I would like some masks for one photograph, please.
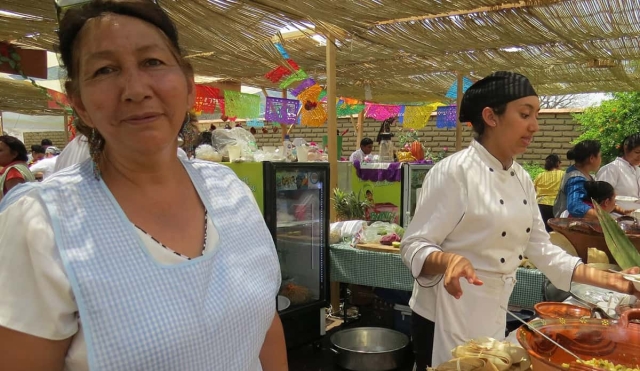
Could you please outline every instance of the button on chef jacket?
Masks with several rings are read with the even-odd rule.
[[[477,271],[497,275],[513,275],[523,258],[527,257],[560,289],[569,291],[574,268],[581,260],[567,254],[560,248],[551,244],[538,209],[534,187],[529,176],[520,165],[514,162],[506,171],[500,161],[493,156],[477,141],[472,141],[469,147],[439,162],[427,173],[417,205],[415,215],[405,233],[401,247],[402,258],[416,279],[410,304],[413,311],[434,322],[452,319],[436,316],[438,290],[444,290],[442,275],[418,276],[427,258],[433,252],[442,251],[461,255],[469,259]],[[468,311],[469,318],[480,318],[473,305],[463,310]],[[468,326],[474,326],[474,321],[469,321]],[[473,286],[465,290],[475,290]],[[434,345],[440,340],[434,339]]]
[[[612,162],[602,167],[597,173],[596,178],[599,181],[605,181],[611,184],[615,191],[616,195],[621,196],[640,197],[640,167],[632,165],[624,159],[619,157]]]

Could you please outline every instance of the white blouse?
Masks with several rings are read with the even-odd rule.
[[[520,165],[515,162],[505,171],[501,162],[494,157],[477,141],[473,141],[469,147],[439,162],[427,173],[417,205],[415,215],[405,233],[401,247],[402,258],[416,279],[412,301],[412,309],[423,317],[433,320],[435,298],[431,289],[441,280],[442,275],[419,276],[428,255],[434,252],[442,251],[459,254],[470,260],[475,269],[493,273],[512,274],[526,255],[560,290],[569,290],[574,269],[580,260],[569,255],[560,248],[551,244],[538,208],[533,184],[529,176]]]
[[[622,196],[626,196],[640,198],[640,167],[632,165],[620,156],[610,163],[602,167],[597,173],[596,178],[599,181],[606,181],[612,185],[617,195]]]
[[[0,249],[0,326],[42,338],[54,340],[61,340],[74,336],[65,361],[65,371],[88,371],[88,363],[86,345],[76,302],[66,273],[54,240],[53,230],[40,200],[28,193],[0,214],[0,233],[2,245]],[[183,262],[185,258],[164,247],[144,232],[138,230],[139,235],[152,256],[161,264],[177,264]],[[207,243],[203,255],[213,251],[218,244],[219,234],[209,216],[207,223]],[[249,188],[245,187],[246,192],[251,195]]]

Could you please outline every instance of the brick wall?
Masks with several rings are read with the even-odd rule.
[[[51,131],[47,132],[23,132],[24,143],[28,151],[30,151],[30,146],[36,144],[40,144],[42,139],[50,139],[57,148],[62,149],[66,146],[67,142],[66,135],[64,131]]]
[[[530,162],[543,163],[545,157],[552,153],[556,153],[565,161],[566,152],[572,147],[571,142],[578,137],[580,125],[572,119],[571,114],[579,111],[573,110],[559,110],[544,110],[539,115],[540,130],[536,135],[527,152],[518,158],[518,162]],[[455,129],[437,129],[435,125],[435,116],[432,116],[429,122],[424,128],[419,130],[420,139],[437,152],[447,146],[449,154],[455,152]],[[340,133],[349,128],[348,133],[343,138],[343,156],[348,156],[359,147],[356,141],[356,131],[349,118],[339,118],[337,126]],[[289,134],[292,140],[297,137],[301,137],[308,141],[313,141],[322,144],[322,136],[326,134],[327,126],[319,128],[294,127]],[[273,133],[269,125],[269,133],[264,134],[259,130],[255,137],[259,147],[281,145],[281,132]],[[375,141],[381,123],[367,118],[364,123],[363,137],[369,137]],[[472,137],[472,129],[465,126],[463,130],[463,148],[468,145]],[[374,152],[378,150],[377,143],[374,143]],[[354,117],[353,122],[357,122],[358,118]],[[396,131],[397,127],[391,130]]]

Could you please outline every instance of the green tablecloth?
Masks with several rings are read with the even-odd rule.
[[[377,252],[355,249],[346,244],[337,244],[330,247],[330,265],[331,280],[334,281],[383,288],[412,291],[414,280],[409,270],[403,263],[399,254]],[[518,268],[516,275],[517,282],[510,299],[509,305],[525,308],[532,308],[535,304],[544,300],[544,289],[545,277],[538,269],[530,269]]]

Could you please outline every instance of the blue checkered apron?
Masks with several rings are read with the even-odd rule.
[[[195,161],[184,164],[219,234],[219,244],[215,249],[202,257],[175,265],[161,265],[152,258],[104,182],[95,180],[90,161],[52,178],[40,187],[39,193],[51,219],[57,244],[79,308],[79,313],[86,338],[90,370],[217,370],[226,371],[261,370],[258,355],[275,312],[275,297],[280,284],[279,266],[272,238],[256,205],[243,189],[242,183],[232,171],[221,165]]]

